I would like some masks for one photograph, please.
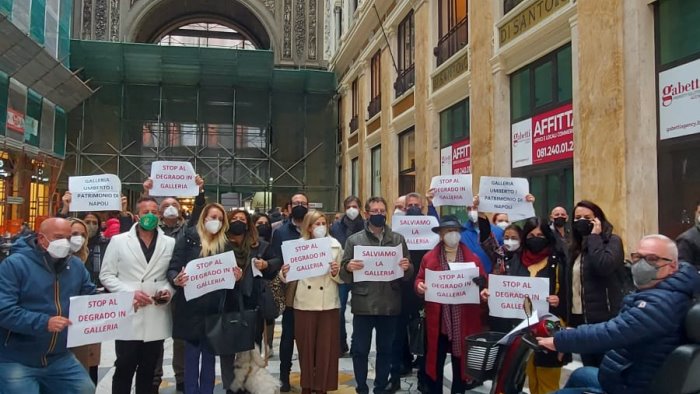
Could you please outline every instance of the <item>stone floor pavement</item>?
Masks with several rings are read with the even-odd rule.
[[[114,342],[107,342],[102,344],[102,357],[99,371],[98,394],[106,394],[111,393],[111,382],[114,371],[113,365],[115,359]],[[175,380],[172,368],[172,341],[167,339],[165,343],[164,372],[164,379],[159,390],[160,394],[176,394]],[[345,394],[355,393],[355,385],[351,358],[343,356],[340,360],[339,389],[334,393]],[[279,376],[279,359],[277,354],[281,332],[281,324],[278,319],[275,329],[274,354],[269,361],[269,369],[275,376]],[[414,370],[413,375],[402,378],[400,393],[420,393],[417,389],[417,378]],[[290,378],[294,392],[300,393],[299,379],[300,379],[298,363],[296,363],[296,350],[295,352],[292,373]],[[445,385],[444,392],[448,394],[452,376],[451,364],[450,366],[449,356],[445,366]],[[562,374],[562,383],[566,381],[570,372],[581,365],[579,362],[574,362],[566,366]],[[226,392],[222,387],[218,360],[216,367],[217,372],[215,393],[220,394]],[[375,352],[373,343],[373,350],[370,356],[370,366],[368,380],[374,379]],[[483,386],[468,392],[471,393],[488,393],[491,387],[490,382],[486,382]],[[349,336],[352,331],[352,315],[347,307],[346,324]],[[367,382],[371,389],[372,384]]]

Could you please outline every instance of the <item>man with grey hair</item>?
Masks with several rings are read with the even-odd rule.
[[[606,322],[580,326],[574,329],[559,331],[551,338],[538,338],[539,345],[550,350],[565,353],[606,353],[599,368],[585,367],[575,370],[561,393],[608,392],[642,393],[646,392],[654,377],[670,353],[684,341],[683,329],[686,313],[694,297],[700,290],[700,275],[692,265],[686,262],[679,262],[677,245],[666,236],[655,234],[646,236],[640,241],[635,252],[631,253],[633,281],[638,290],[623,299],[623,305],[618,316]]]

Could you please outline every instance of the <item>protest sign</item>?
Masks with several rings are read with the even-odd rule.
[[[292,281],[325,275],[330,271],[330,263],[333,259],[332,254],[330,237],[311,239],[308,240],[300,239],[282,242],[282,251],[284,263],[290,265],[290,269],[286,277],[286,281]]]
[[[157,161],[152,163],[151,168],[151,179],[153,183],[153,187],[148,194],[152,196],[171,196],[190,197],[199,195],[199,186],[195,183],[196,174],[191,163],[183,161]]]
[[[439,226],[438,221],[434,216],[404,216],[394,215],[392,218],[392,230],[404,236],[407,245],[409,250],[430,250],[434,248],[440,240],[439,234],[433,232],[431,228]]]
[[[468,206],[472,205],[472,175],[468,174],[466,175],[446,175],[436,176],[432,178],[430,188],[433,189],[433,206]]]
[[[354,260],[358,260],[365,264],[363,268],[353,272],[353,282],[374,281],[392,281],[398,279],[403,278],[404,272],[399,265],[400,260],[404,257],[403,254],[402,245],[392,247],[354,246]]]
[[[233,251],[223,253],[197,259],[190,261],[185,268],[185,273],[188,277],[188,281],[184,287],[184,296],[187,301],[196,298],[213,291],[223,289],[233,289],[235,285],[234,267],[236,259]]]
[[[429,302],[433,302],[441,304],[479,304],[479,286],[474,283],[472,279],[478,276],[479,272],[478,268],[468,268],[454,271],[439,271],[425,270],[425,282],[427,289],[425,295],[425,300]]]
[[[133,302],[134,292],[119,292],[96,295],[70,297],[69,319],[72,324],[68,326],[67,337],[67,347],[73,347],[118,339],[123,340],[135,340],[131,319],[132,321],[134,314]]]
[[[103,175],[69,177],[69,190],[72,195],[70,210],[75,212],[92,211],[121,211],[121,183],[118,177],[112,174],[101,174]]]
[[[547,299],[549,295],[549,278],[538,278],[498,275],[489,275],[489,296],[488,303],[490,315],[495,317],[510,318],[522,318],[526,315],[523,309],[523,301],[526,296],[529,296],[533,304],[533,309],[541,311],[549,311],[549,306]]]
[[[526,178],[521,178],[489,177],[484,176],[480,178],[479,197],[479,211],[497,213],[506,213],[512,221],[533,217],[535,216],[534,208],[532,203],[525,200],[526,195],[529,194],[529,184]]]

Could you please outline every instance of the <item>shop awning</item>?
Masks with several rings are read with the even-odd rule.
[[[0,66],[0,70],[47,99],[68,111],[74,108],[94,93],[86,84],[58,60],[50,55],[44,48],[15,26],[5,15],[0,13]]]
[[[275,69],[273,52],[266,50],[239,50],[219,48],[162,46],[151,44],[86,41],[72,40],[71,45],[71,66],[82,71],[85,77],[98,83],[160,84],[166,85],[265,88],[275,91],[285,91],[332,94],[336,91],[336,79],[334,73],[316,70]]]

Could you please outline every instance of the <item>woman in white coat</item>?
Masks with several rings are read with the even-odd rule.
[[[321,211],[311,211],[306,214],[301,227],[301,235],[303,239],[320,238],[329,237],[331,244],[332,255],[329,259],[329,272],[324,275],[297,281],[294,297],[295,337],[299,354],[302,394],[321,393],[337,390],[338,384],[339,335],[340,329],[338,284],[342,283],[339,277],[340,263],[343,253],[340,243],[329,235],[326,218]],[[285,281],[290,268],[288,264],[283,266],[280,274]]]

